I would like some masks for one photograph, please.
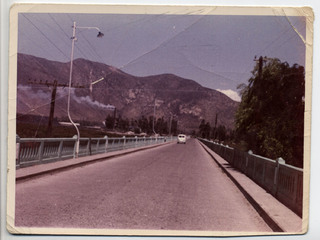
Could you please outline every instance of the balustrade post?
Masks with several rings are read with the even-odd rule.
[[[108,149],[108,136],[104,136],[105,140],[105,153],[107,153]]]
[[[38,155],[39,153],[38,157],[39,155],[39,160],[41,163],[43,159],[44,145],[44,140],[41,140],[40,147],[39,145],[39,150]]]
[[[96,155],[99,151],[99,149],[100,139],[98,139],[96,145]]]
[[[91,138],[88,139],[87,148],[87,155],[91,155],[90,156],[92,155],[91,142]]]
[[[73,139],[75,139],[74,144],[73,157],[74,158],[76,158],[76,154],[77,144],[77,140],[78,136],[76,134],[75,136],[74,134]]]
[[[126,137],[124,135],[123,137],[123,149],[125,149],[126,141]]]
[[[16,135],[16,166],[18,166],[19,168],[20,164],[20,139],[19,135]]]
[[[59,144],[58,153],[58,159],[61,160],[62,156],[63,144],[63,140],[61,140]]]
[[[253,154],[253,151],[251,150],[249,150],[247,156],[246,154],[245,171],[246,175],[249,175],[249,168],[248,170],[249,162],[249,156]],[[250,177],[254,177],[255,173],[255,159],[253,160],[254,162],[253,170],[252,172],[252,176]]]
[[[230,162],[233,166],[234,165],[235,157],[235,148],[233,148],[232,151],[232,156]]]
[[[222,148],[222,152],[221,157],[222,155],[223,159],[227,160],[225,158],[226,153],[225,155],[226,149],[226,147],[222,144],[221,143]]]
[[[266,163],[264,160],[263,165],[262,180],[263,186],[266,186],[265,180],[266,170]]]
[[[293,205],[297,205],[298,201],[297,203],[298,195],[298,175],[296,172],[294,175],[294,184],[293,182],[294,186],[293,198],[292,201]]]
[[[277,158],[276,161],[275,173],[274,178],[274,183],[273,192],[274,196],[276,196],[278,191],[279,184],[278,183],[279,179],[279,175],[280,163],[285,164],[285,160],[280,157],[281,158]]]

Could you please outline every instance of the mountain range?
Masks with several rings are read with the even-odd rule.
[[[74,59],[73,68],[70,111],[72,118],[76,121],[103,122],[107,116],[114,113],[113,107],[117,109],[117,114],[129,119],[137,119],[143,116],[148,117],[155,114],[157,118],[162,117],[167,120],[173,117],[177,120],[180,131],[190,133],[197,130],[203,118],[213,126],[217,115],[218,123],[232,130],[234,123],[234,115],[239,103],[234,101],[222,93],[212,89],[206,88],[194,81],[171,74],[165,74],[143,77],[139,77],[128,74],[114,67],[105,64],[82,59]],[[70,69],[70,62],[65,63],[53,61],[25,54],[18,54],[17,73],[17,115],[34,115],[48,117],[50,110],[50,105],[54,81],[58,84],[55,100],[55,108],[54,117],[61,120],[67,119],[67,110],[68,88]]]

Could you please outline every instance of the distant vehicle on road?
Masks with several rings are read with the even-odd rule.
[[[178,144],[181,143],[186,144],[186,137],[187,139],[186,135],[182,134],[179,134],[177,138],[177,142]]]

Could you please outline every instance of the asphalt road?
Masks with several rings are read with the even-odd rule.
[[[145,229],[227,231],[266,232],[271,230],[231,181],[220,169],[195,139],[191,139],[185,144],[170,144],[155,148],[138,152],[63,172],[20,183],[16,187],[16,207],[15,226],[26,227],[99,228],[108,229]]]

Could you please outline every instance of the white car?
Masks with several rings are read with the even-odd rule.
[[[182,134],[179,134],[177,140],[178,145],[180,143],[186,144],[186,139],[187,139],[186,135]]]

